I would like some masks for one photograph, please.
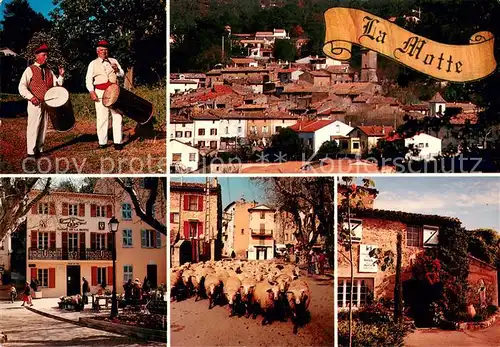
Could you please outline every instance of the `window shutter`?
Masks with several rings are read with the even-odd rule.
[[[198,211],[203,211],[203,201],[204,197],[203,196],[199,196],[198,199]]]
[[[50,249],[55,249],[56,247],[56,232],[50,232],[49,235],[49,245]]]
[[[107,282],[109,286],[112,286],[113,284],[113,267],[109,267],[107,268],[108,272],[108,280]]]
[[[69,212],[68,214],[68,203],[63,203],[62,206],[63,206],[62,213],[63,216],[68,216]]]
[[[173,223],[174,221],[174,214],[172,213],[170,213],[170,222]]]
[[[37,268],[31,268],[31,280],[33,280],[37,279]]]
[[[68,232],[62,232],[62,249],[67,251],[68,247]]]
[[[38,204],[34,204],[31,208],[31,213],[34,214],[38,214]]]
[[[157,231],[156,232],[156,245],[155,243],[156,248],[161,248],[161,233]]]
[[[107,236],[107,246],[109,247],[107,247],[109,251],[112,251],[113,247],[113,237],[112,233],[108,233]]]
[[[77,214],[81,217],[84,217],[85,215],[85,205],[86,204],[82,203],[80,204],[79,205],[79,213]]]
[[[187,195],[185,195],[183,196],[184,200],[183,202],[184,206],[184,210],[187,211],[189,210],[189,197],[191,196]]]
[[[95,204],[91,204],[91,217],[96,217],[96,206]]]
[[[96,233],[92,232],[90,233],[91,239],[91,248],[92,250],[96,250]]]
[[[189,231],[190,223],[187,221],[185,221],[184,224],[184,237],[187,241],[188,240],[190,235],[189,236]]]
[[[32,249],[36,249],[37,247],[37,231],[31,231],[31,247]]]
[[[107,205],[107,218],[112,218],[112,205]]]
[[[91,269],[91,284],[92,286],[96,286],[97,284],[97,268],[96,266],[92,266]]]
[[[55,215],[56,213],[55,204],[54,202],[50,202],[49,207],[49,214],[51,215]]]
[[[49,268],[49,288],[55,288],[56,279],[55,276],[55,268]]]
[[[84,252],[82,253],[85,254],[86,246],[86,241],[85,232],[81,232],[80,234],[79,232],[80,242],[80,252]]]
[[[197,229],[198,233],[198,237],[203,234],[203,223],[201,222],[199,222],[197,226],[198,230]],[[205,237],[208,237],[208,235],[205,235]]]
[[[147,243],[147,236],[146,231],[147,230],[141,229],[141,247],[146,247]]]

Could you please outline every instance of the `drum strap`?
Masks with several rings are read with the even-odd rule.
[[[111,84],[112,86],[112,83],[108,81],[108,82],[100,84],[96,84],[95,87],[96,89],[101,90],[106,90]]]

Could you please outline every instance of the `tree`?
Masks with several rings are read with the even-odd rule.
[[[295,160],[299,160],[301,156],[303,148],[301,140],[296,132],[288,128],[281,128],[279,132],[273,135],[271,139],[271,146],[267,149],[267,153],[271,155],[285,155],[285,159],[289,161]]]
[[[125,87],[130,89],[134,84],[134,68],[152,72],[157,76],[165,76],[166,52],[166,26],[165,1],[151,0],[112,0],[104,2],[96,0],[90,0],[83,2],[77,2],[70,0],[55,0],[54,3],[57,7],[51,14],[54,24],[54,29],[68,55],[73,68],[82,75],[91,60],[95,58],[95,46],[98,40],[105,39],[111,43],[111,55],[117,58],[122,66],[126,70]],[[137,77],[138,82],[142,82],[140,78],[142,74]]]
[[[4,17],[0,24],[2,30],[0,33],[0,46],[11,48],[14,52],[19,53],[24,49],[34,34],[41,31],[48,31],[51,27],[51,23],[41,14],[34,11],[29,4],[27,0],[14,0],[5,4]]]
[[[44,31],[40,31],[35,33],[30,39],[25,48],[21,51],[21,54],[28,62],[33,63],[35,58],[34,50],[38,47],[44,43],[48,45],[50,51],[49,54],[48,64],[51,69],[58,75],[58,67],[63,65],[63,67],[67,66],[67,61],[62,52],[60,45],[58,41],[55,37],[48,33]],[[65,78],[69,78],[68,77],[65,73]]]
[[[327,240],[331,240],[330,236],[334,234],[335,196],[335,181],[334,177],[327,177],[311,178],[307,177],[293,178],[288,177],[286,178],[258,178],[257,181],[262,183],[265,190],[269,192],[268,199],[269,203],[275,206],[277,210],[290,215],[292,218],[296,228],[294,234],[300,249],[301,262],[304,262],[307,255],[311,248],[318,240],[318,238],[323,237]],[[334,252],[333,248],[326,244],[329,259],[331,264],[333,264]]]
[[[155,207],[161,206],[160,210],[165,210],[165,203],[167,200],[167,185],[166,178],[150,177],[151,178],[135,179],[127,178],[129,179],[115,178],[115,180],[119,185],[128,195],[132,201],[136,213],[139,218],[159,232],[167,236],[167,228],[166,223],[157,218],[155,214]]]
[[[79,192],[84,193],[90,193],[88,194],[94,193],[94,189],[96,184],[99,179],[99,178],[90,177],[86,177],[85,179],[84,177],[83,183],[79,190]]]
[[[66,179],[62,181],[61,181],[57,184],[55,188],[57,191],[72,192],[78,192],[78,188],[76,187],[74,182],[70,179]]]
[[[367,188],[374,186],[374,182],[368,179],[363,179],[363,190],[355,184],[353,177],[342,177],[341,182],[339,185],[339,192],[342,198],[339,202],[340,205],[338,235],[339,247],[343,246],[349,254],[347,258],[343,252],[338,252],[346,258],[350,265],[350,285],[349,308],[349,326],[348,330],[349,336],[349,346],[352,347],[353,321],[352,309],[353,305],[354,279],[354,267],[353,246],[353,242],[352,238],[356,228],[352,226],[351,219],[351,208],[364,208],[363,200],[367,193]]]
[[[273,54],[274,58],[278,60],[289,61],[295,61],[297,57],[297,51],[296,47],[292,41],[291,40],[281,39],[277,39],[275,42],[273,49]]]
[[[330,158],[336,158],[337,155],[339,151],[339,147],[336,141],[332,140],[333,141],[327,141],[323,143],[318,151],[315,155],[316,160],[317,159]]]
[[[0,179],[0,240],[3,240],[7,234],[16,232],[18,228],[25,218],[26,214],[30,211],[31,207],[41,200],[44,196],[48,194],[51,184],[51,178],[46,179],[36,178],[11,178],[5,177]]]

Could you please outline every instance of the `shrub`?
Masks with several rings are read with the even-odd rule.
[[[383,323],[387,323],[392,321],[393,313],[391,307],[388,307],[383,303],[379,301],[370,305],[366,305],[359,309],[357,314],[358,318],[362,323],[371,324]]]
[[[379,322],[372,324],[367,324],[363,323],[358,320],[353,321],[353,346],[404,346],[404,337],[414,329],[409,324],[397,324],[391,321],[387,322]],[[349,324],[347,320],[339,320],[338,329],[338,340],[339,346],[347,346],[349,341],[348,328]]]

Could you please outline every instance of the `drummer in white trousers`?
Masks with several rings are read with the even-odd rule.
[[[42,44],[34,51],[35,57],[35,63],[27,67],[22,76],[18,88],[19,92],[22,97],[29,100],[27,110],[28,115],[27,130],[27,153],[28,157],[37,157],[43,152],[48,120],[48,112],[43,108],[44,97],[47,90],[55,86],[63,84],[64,68],[59,67],[59,79],[55,75],[47,66],[47,62],[49,49],[46,44]]]
[[[109,42],[102,40],[97,45],[97,53],[98,57],[89,64],[86,77],[86,87],[88,90],[91,98],[95,103],[97,123],[97,132],[99,144],[99,148],[107,148],[108,134],[109,111],[111,111],[112,118],[113,138],[115,150],[122,150],[122,116],[114,110],[103,105],[102,98],[105,91],[111,84],[117,84],[117,77],[124,77],[124,72],[117,60],[113,58],[108,57]]]

